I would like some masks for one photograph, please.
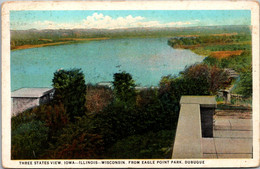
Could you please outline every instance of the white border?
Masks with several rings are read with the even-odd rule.
[[[75,168],[121,168],[125,167],[144,168],[150,168],[154,167],[159,168],[176,167],[181,168],[194,167],[198,168],[203,167],[254,167],[259,166],[259,96],[259,81],[260,83],[259,74],[259,1],[144,1],[112,2],[72,1],[63,1],[65,2],[57,1],[56,2],[50,1],[35,2],[18,1],[16,2],[5,2],[2,6],[2,61],[1,59],[2,67],[2,162],[4,167],[13,168]],[[137,161],[135,160],[115,160],[118,161],[125,161],[126,164],[108,165],[99,164],[93,165],[76,165],[70,164],[66,165],[20,165],[18,160],[10,160],[11,139],[11,121],[10,123],[11,115],[11,111],[10,66],[10,33],[9,18],[11,10],[251,10],[252,37],[253,67],[253,159],[197,159],[200,161],[204,161],[205,164],[185,164],[185,159],[181,160],[183,164],[166,164],[162,165],[152,164],[142,164],[136,165],[127,163],[130,161]],[[25,160],[34,162],[37,161],[60,161],[64,164],[64,161],[70,161],[68,160]],[[167,160],[148,160],[151,161],[177,161],[172,159]],[[70,160],[73,161],[88,161],[86,160]],[[142,162],[147,160],[137,160]],[[192,159],[192,161],[196,161],[196,159]],[[105,161],[103,160],[95,160],[98,161]]]

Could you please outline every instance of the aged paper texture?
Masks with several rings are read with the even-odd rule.
[[[2,157],[3,167],[10,168],[155,168],[250,167],[259,166],[259,3],[255,1],[120,1],[113,2],[85,1],[58,1],[26,2],[5,2],[2,6]]]

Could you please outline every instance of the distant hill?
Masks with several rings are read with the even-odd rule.
[[[249,26],[239,26],[217,26],[195,27],[185,27],[179,28],[181,27],[167,28],[140,28],[118,29],[59,29],[53,30],[49,29],[41,30],[34,29],[26,30],[11,30],[11,41],[35,40],[44,39],[48,39],[57,40],[63,38],[92,38],[101,37],[116,38],[139,37],[167,37],[185,35],[197,35],[231,33],[235,32],[239,34],[251,34],[251,30]]]

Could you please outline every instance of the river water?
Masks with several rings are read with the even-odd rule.
[[[195,54],[188,50],[174,49],[167,45],[167,38],[131,38],[127,39],[112,39],[97,41],[92,41],[84,43],[79,43],[28,49],[18,50],[11,52],[11,91],[24,87],[51,87],[52,83],[53,74],[56,70],[61,68],[65,69],[76,68],[81,68],[85,76],[86,83],[92,83],[94,84],[103,81],[112,81],[114,73],[125,71],[131,74],[137,85],[144,86],[158,86],[161,77],[171,74],[177,74],[184,69],[186,65],[190,65],[203,60],[203,57]]]

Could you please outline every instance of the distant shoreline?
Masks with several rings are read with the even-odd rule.
[[[36,48],[44,47],[49,46],[54,46],[58,45],[69,44],[76,43],[82,41],[91,41],[106,40],[111,38],[103,37],[101,38],[65,38],[61,39],[61,42],[46,43],[33,45],[27,45],[17,46],[10,50],[12,51],[25,49]]]

